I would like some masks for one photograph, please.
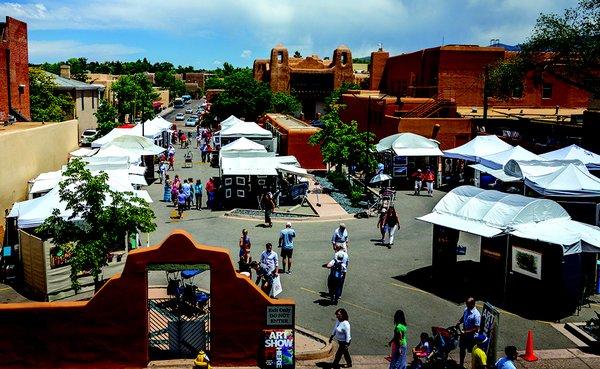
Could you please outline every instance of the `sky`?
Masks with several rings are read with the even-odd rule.
[[[239,67],[252,66],[254,59],[268,59],[272,48],[278,44],[286,45],[291,55],[297,50],[304,56],[316,54],[322,57],[331,57],[336,46],[345,45],[351,49],[353,57],[369,56],[381,44],[385,50],[394,55],[446,44],[468,44],[489,45],[491,39],[500,39],[501,43],[512,45],[525,41],[530,34],[540,13],[563,13],[563,9],[576,6],[577,0],[283,0],[159,0],[36,0],[26,1],[0,2],[0,22],[8,15],[28,23],[29,63],[55,62],[74,57],[85,57],[92,61],[121,60],[134,60],[145,57],[151,62],[168,61],[176,65],[191,65],[197,68],[213,69],[227,62]]]

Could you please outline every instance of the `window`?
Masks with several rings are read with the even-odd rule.
[[[341,55],[341,61],[342,65],[346,65],[348,61],[348,57],[347,52],[343,52]]]
[[[543,83],[542,90],[542,98],[544,99],[548,99],[552,98],[552,84],[548,83]]]
[[[83,111],[85,107],[84,106],[84,100],[85,94],[84,96],[84,91],[81,91],[81,97],[80,95],[81,101],[81,107],[82,111]]]
[[[277,59],[278,63],[282,63],[283,61],[283,53],[282,51],[278,51],[277,55]]]
[[[92,97],[91,101],[92,105],[92,109],[95,109],[95,96],[96,92],[94,91],[92,91],[91,96]]]

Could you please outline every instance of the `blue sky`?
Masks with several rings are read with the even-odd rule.
[[[251,66],[255,59],[268,58],[271,47],[282,43],[293,53],[296,49],[303,55],[331,56],[334,48],[342,44],[350,47],[354,57],[367,56],[381,44],[393,55],[445,44],[471,44],[488,45],[491,39],[499,38],[501,43],[514,44],[524,41],[530,33],[540,12],[562,13],[564,9],[576,5],[576,0],[553,1],[549,0],[333,0],[255,0],[251,1],[233,0],[123,0],[119,1],[103,0],[36,0],[26,1],[0,2],[0,17],[9,16],[28,22],[30,63],[53,62],[81,56],[94,60],[132,60],[147,57],[150,62],[167,61],[177,64],[212,69],[226,61],[236,66]]]

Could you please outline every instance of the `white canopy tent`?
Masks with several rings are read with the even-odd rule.
[[[383,152],[391,149],[397,156],[442,156],[443,154],[439,147],[439,142],[413,133],[399,133],[383,138],[376,146],[376,150],[379,152]]]
[[[584,149],[574,144],[554,151],[539,155],[544,159],[549,160],[578,160],[582,162],[590,170],[600,170],[600,155],[594,153],[590,151]]]
[[[504,193],[492,190],[485,190],[471,186],[462,186],[454,189],[447,194],[440,200],[431,213],[416,219],[430,223],[451,228],[484,237],[491,237],[502,234],[510,234],[523,238],[538,240],[561,245],[565,254],[580,252],[584,246],[596,252],[600,251],[600,228],[586,225],[572,220],[564,208],[554,201],[547,199],[531,198],[520,195]]]
[[[236,124],[244,121],[238,118],[233,115],[232,115],[227,118],[220,123],[221,129],[222,130],[224,130]]]
[[[127,157],[129,162],[132,163],[139,164],[141,161],[141,156],[136,153],[129,150],[112,144],[109,144],[101,148],[92,156],[97,158],[110,157]]]
[[[221,138],[228,137],[249,137],[265,139],[272,139],[273,136],[271,132],[261,127],[257,124],[252,122],[241,121],[234,124],[227,128],[220,131]]]
[[[513,182],[521,180],[523,178],[513,176],[505,173],[504,169],[493,169],[486,166],[482,164],[472,164],[468,166],[481,172],[489,174],[498,179],[504,182]]]
[[[531,188],[542,195],[551,196],[576,197],[600,197],[600,178],[593,176],[585,167],[581,168],[572,164],[568,164],[555,172],[540,176],[534,177],[525,177],[525,185]]]
[[[303,175],[307,175],[306,171],[299,166],[299,163],[294,156],[273,156],[266,153],[257,153],[252,156],[232,156],[234,157],[224,156],[221,159],[221,175],[277,175],[277,169],[281,167],[281,171],[289,171],[287,172],[297,171],[293,174]]]
[[[538,160],[542,161],[544,159],[537,155],[527,150],[520,146],[516,146],[504,151],[482,157],[479,160],[480,164],[492,169],[502,169],[507,162],[511,160],[518,160],[522,161],[531,160]]]
[[[131,135],[133,131],[131,128],[115,128],[102,137],[99,138],[92,142],[91,147],[94,148],[99,148],[104,146],[108,144],[113,140],[118,137],[126,135]]]
[[[513,146],[503,141],[495,135],[488,135],[484,136],[477,136],[467,143],[453,149],[444,151],[444,157],[464,160],[476,162],[479,162],[481,158],[511,149]]]
[[[250,140],[244,137],[238,139],[220,148],[220,152],[233,151],[258,152],[267,152],[264,146],[260,144]]]
[[[97,153],[98,149],[89,148],[83,147],[69,153],[70,157],[81,157],[92,156]]]
[[[553,173],[570,164],[578,167],[583,170],[587,171],[584,164],[578,160],[533,160],[529,161],[515,160],[509,160],[504,166],[504,174],[521,179],[531,177],[535,177]]]
[[[151,155],[157,155],[166,150],[164,148],[156,145],[149,139],[145,137],[138,136],[132,135],[123,135],[112,140],[106,147],[107,148],[115,147],[126,150],[129,154],[129,156],[136,155],[136,156]]]

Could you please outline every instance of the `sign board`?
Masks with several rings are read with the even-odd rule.
[[[273,306],[267,306],[266,315],[266,326],[284,326],[294,327],[294,306],[290,305],[275,305]]]
[[[496,363],[497,343],[497,338],[499,327],[499,319],[500,315],[498,310],[494,306],[487,302],[485,302],[483,307],[482,314],[483,333],[485,333],[489,340],[486,352],[487,356],[488,362],[492,363]]]
[[[293,329],[268,329],[263,330],[264,356],[264,368],[269,369],[293,369],[295,365],[295,358],[294,333]]]

